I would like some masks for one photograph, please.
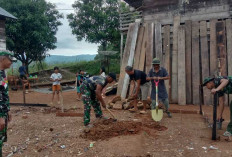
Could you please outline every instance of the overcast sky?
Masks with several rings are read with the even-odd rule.
[[[59,29],[56,36],[58,41],[56,45],[57,45],[57,48],[48,52],[50,54],[57,55],[61,55],[70,56],[84,54],[97,54],[97,50],[98,46],[97,44],[93,44],[83,41],[77,41],[77,40],[74,35],[72,35],[71,29],[69,26],[69,24],[67,18],[66,19],[67,14],[75,12],[72,10],[59,10],[64,15],[64,19],[63,19],[60,21],[64,24],[61,26],[59,26]],[[46,0],[49,2],[56,4],[57,8],[58,9],[73,9],[72,6],[75,0]]]

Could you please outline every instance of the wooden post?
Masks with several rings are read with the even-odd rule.
[[[214,20],[210,20],[210,76],[215,76],[219,74],[217,74],[218,70],[217,63],[218,63],[217,54],[216,37],[216,24],[217,20],[215,18]]]
[[[178,28],[180,24],[180,16],[175,16],[174,18],[173,35],[173,44],[172,61],[172,73],[171,82],[172,80],[171,87],[171,91],[172,89],[171,96],[171,103],[177,103],[178,101]]]
[[[165,27],[164,25],[164,39],[163,46],[164,58],[163,56],[164,60],[164,66],[166,69],[169,75],[171,74],[170,58],[170,25],[166,25]],[[172,81],[168,80],[165,80],[165,84],[166,88],[167,91],[169,96],[169,100],[170,100],[171,90],[170,92],[171,87],[170,89],[170,82]]]
[[[217,118],[217,113],[218,99],[218,93],[217,93],[215,94],[214,95],[214,99],[213,114],[213,121],[212,136],[212,140],[216,140],[216,132],[217,128],[216,124]]]
[[[200,65],[199,48],[199,23],[198,21],[194,21],[193,23],[192,21],[192,64],[193,62],[194,66],[192,66],[192,77],[193,99],[193,104],[198,105],[199,103],[199,93],[200,75]]]
[[[232,21],[231,19],[227,19],[226,22],[226,27],[227,33],[226,31],[227,37],[227,55],[228,71],[228,76],[232,76]],[[230,95],[229,102],[230,102],[232,97]]]
[[[155,34],[154,32],[155,40],[155,54],[156,58],[159,58],[161,62],[161,66],[164,66],[164,63],[162,51],[162,34],[161,36],[162,30],[161,25],[162,24],[159,23],[155,24]]]
[[[201,83],[203,79],[204,81],[204,78],[209,77],[210,73],[209,64],[208,45],[207,34],[207,25],[206,21],[201,21],[200,24],[200,32],[201,52],[201,61],[202,69],[201,67],[202,78]],[[206,88],[203,89],[204,105],[211,105],[212,103],[211,95],[210,90],[209,90]]]
[[[188,104],[192,104],[192,21],[186,21],[185,24],[186,31],[185,32],[186,48],[185,46],[186,50],[185,50],[186,52],[185,60],[186,66],[186,103]]]
[[[226,51],[226,46],[225,29],[225,23],[223,22],[217,22],[216,25],[217,42],[217,49],[219,57],[220,65],[220,71],[222,76],[227,76],[227,68]]]
[[[184,26],[179,26],[178,35],[178,104],[181,105],[186,105],[186,83],[185,62],[185,30]]]

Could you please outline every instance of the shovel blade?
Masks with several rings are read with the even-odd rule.
[[[157,122],[161,121],[163,117],[163,110],[161,109],[153,109],[152,111],[151,109],[152,115],[152,119]]]

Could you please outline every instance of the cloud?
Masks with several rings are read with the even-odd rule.
[[[65,55],[69,56],[83,54],[97,54],[98,44],[94,44],[83,41],[77,41],[76,37],[72,34],[72,31],[69,25],[68,18],[67,20],[66,15],[74,12],[73,10],[69,10],[70,9],[74,9],[72,8],[72,4],[76,1],[74,0],[47,0],[47,1],[55,4],[60,12],[61,13],[63,13],[64,17],[64,19],[61,19],[61,21],[63,25],[61,26],[59,26],[58,31],[56,35],[57,39],[57,43],[56,44],[57,48],[55,50],[51,50],[48,52],[49,54],[60,55]],[[62,10],[64,9],[68,9],[68,10]]]

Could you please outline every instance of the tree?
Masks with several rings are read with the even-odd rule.
[[[57,40],[55,36],[58,29],[58,27],[62,23],[58,20],[64,16],[59,13],[56,9],[55,5],[48,3],[44,0],[0,0],[0,6],[2,7],[12,14],[18,18],[17,20],[7,20],[6,23],[7,48],[15,53],[15,57],[23,63],[24,63],[28,66],[31,62],[35,61],[39,61],[43,60],[46,56],[46,51],[56,48],[55,44]]]
[[[83,39],[91,43],[100,43],[102,47],[102,50],[106,50],[108,44],[111,43],[117,43],[120,39],[119,23],[118,2],[117,0],[77,0],[73,5],[74,10],[75,8],[75,14],[69,14],[68,17],[70,23],[68,24],[71,26],[73,35],[76,35],[77,40],[83,40]],[[120,47],[119,45],[116,46]]]

